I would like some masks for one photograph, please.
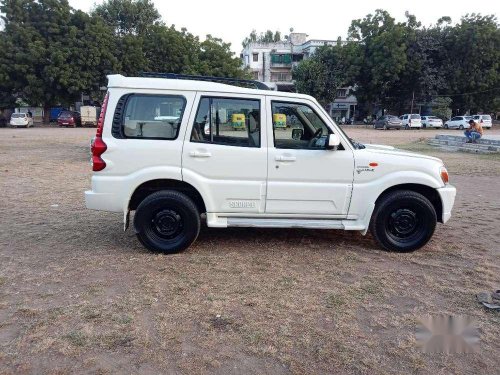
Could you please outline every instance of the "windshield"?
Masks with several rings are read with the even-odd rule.
[[[398,120],[399,118],[397,116],[389,115],[386,117],[391,120]]]
[[[64,111],[60,113],[59,117],[62,118],[68,118],[72,117],[72,113],[68,111]]]
[[[26,117],[26,114],[22,113],[15,113],[14,115],[13,113],[11,117],[14,118],[22,118]]]
[[[489,115],[484,115],[481,117],[485,120],[491,120],[491,116]]]

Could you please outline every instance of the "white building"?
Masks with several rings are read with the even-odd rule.
[[[307,34],[303,33],[291,33],[288,40],[284,41],[269,43],[253,42],[249,43],[242,51],[241,56],[244,67],[248,67],[252,73],[254,79],[262,82],[272,89],[280,91],[295,91],[295,86],[292,76],[292,68],[304,59],[313,55],[317,48],[326,45],[334,45],[338,42],[335,40],[307,40]],[[357,104],[356,98],[349,92],[351,88],[344,88],[339,90],[338,98],[327,107],[331,116],[339,121],[343,118],[348,119],[354,116],[354,112]]]

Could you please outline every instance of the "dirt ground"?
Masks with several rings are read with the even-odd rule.
[[[395,374],[408,373],[463,374],[500,373],[500,313],[488,311],[476,302],[474,293],[500,288],[500,157],[438,152],[422,142],[439,131],[382,131],[346,128],[348,134],[359,141],[397,145],[442,158],[449,167],[452,182],[459,190],[453,217],[446,225],[439,225],[431,242],[424,248],[408,255],[381,251],[369,235],[342,231],[255,229],[203,229],[196,243],[187,252],[169,257],[145,251],[131,231],[122,232],[122,215],[85,210],[83,192],[90,187],[89,140],[95,129],[60,129],[50,128],[10,129],[0,128],[0,374],[56,374],[79,373],[196,374],[253,374],[324,373]],[[424,354],[417,346],[415,335],[419,317],[438,313],[473,316],[481,336],[479,353],[463,355]]]

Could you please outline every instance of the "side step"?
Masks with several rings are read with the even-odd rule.
[[[247,218],[227,217],[227,227],[248,227],[271,228],[297,228],[320,229],[346,229],[342,221],[343,220],[325,219],[308,219],[276,218]]]

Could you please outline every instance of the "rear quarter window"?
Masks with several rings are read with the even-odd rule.
[[[113,124],[112,135],[117,138],[152,139],[175,140],[178,136],[186,104],[186,100],[183,96],[173,95],[127,94],[120,99],[116,109]]]

